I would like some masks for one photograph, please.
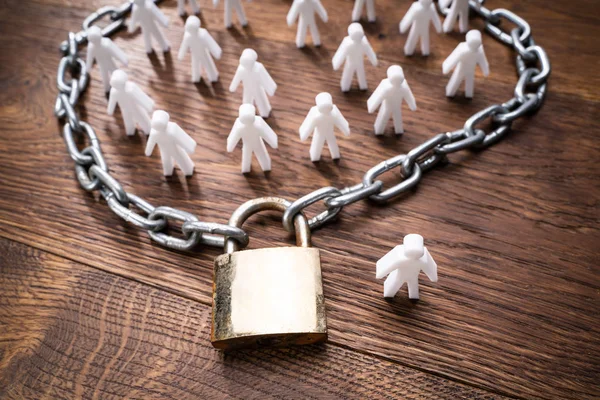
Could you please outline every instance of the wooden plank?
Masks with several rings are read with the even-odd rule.
[[[434,398],[441,399],[472,398],[500,399],[504,397],[331,344],[290,348],[248,351],[225,354],[212,348],[208,339],[210,307],[13,242],[0,239],[0,320],[7,329],[0,329],[0,397],[21,399],[100,398],[190,399],[195,398],[383,398]]]
[[[598,253],[598,149],[597,96],[582,82],[597,79],[590,70],[583,71],[590,54],[576,46],[569,48],[567,29],[577,32],[588,47],[598,26],[589,18],[581,18],[592,3],[566,14],[567,2],[528,2],[526,8],[507,1],[530,20],[538,41],[549,50],[555,70],[547,103],[539,115],[518,123],[507,140],[486,152],[451,156],[452,164],[427,175],[417,193],[382,207],[364,202],[345,209],[339,221],[315,234],[314,245],[321,248],[331,342],[512,395],[580,398],[597,395],[598,365]],[[148,159],[141,154],[146,139],[124,137],[120,120],[104,115],[106,104],[94,69],[91,89],[84,97],[83,116],[97,129],[112,173],[131,191],[158,205],[168,205],[195,212],[204,220],[223,222],[240,203],[255,196],[277,194],[292,199],[326,185],[344,186],[358,182],[366,170],[380,160],[408,150],[435,133],[459,126],[475,111],[511,95],[515,80],[511,54],[484,35],[493,76],[477,83],[477,97],[471,101],[446,101],[442,94],[447,79],[439,73],[441,61],[457,43],[457,36],[435,38],[432,58],[406,58],[393,51],[402,47],[395,22],[378,26],[390,31],[373,42],[383,60],[379,69],[370,68],[369,83],[372,90],[391,61],[403,64],[419,105],[418,113],[405,112],[407,134],[401,138],[371,136],[372,117],[364,112],[368,92],[339,93],[337,73],[330,72],[330,58],[345,30],[345,15],[332,15],[322,50],[299,52],[293,48],[293,30],[269,23],[285,14],[288,4],[268,0],[256,10],[247,7],[253,22],[249,36],[223,31],[220,12],[205,11],[206,25],[224,48],[220,83],[209,89],[202,85],[190,91],[188,64],[160,55],[149,59],[143,54],[139,35],[119,34],[118,43],[130,56],[131,76],[201,144],[194,156],[198,169],[193,178],[163,179],[157,155]],[[191,255],[171,252],[150,243],[146,235],[113,216],[103,202],[81,191],[74,180],[71,165],[50,110],[55,94],[53,78],[58,57],[54,49],[68,27],[77,27],[87,11],[42,3],[25,9],[9,1],[0,28],[9,40],[1,41],[0,65],[6,101],[1,108],[0,159],[0,235],[209,304],[212,260],[221,250],[203,249]],[[225,154],[224,143],[242,95],[225,92],[243,47],[255,47],[280,86],[269,122],[280,135],[280,150],[273,153],[274,171],[266,177],[257,172],[244,177],[239,172],[239,153]],[[374,262],[408,232],[421,232],[440,267],[440,283],[423,285],[421,302],[414,304],[401,297],[387,304],[380,296],[381,282],[374,280]],[[340,140],[344,159],[333,165],[327,157],[315,166],[307,160],[308,144],[299,142],[296,131],[318,91],[329,90],[354,129],[349,140]],[[283,244],[276,218],[256,218],[248,226],[254,247]],[[174,26],[167,32],[172,43],[178,44],[182,30],[171,3],[165,4]],[[19,33],[17,15],[25,14],[33,28]],[[403,11],[384,6],[386,16],[398,21]],[[383,179],[390,184],[399,177],[393,173]],[[567,74],[571,62],[580,74]],[[265,41],[271,33],[276,41]]]

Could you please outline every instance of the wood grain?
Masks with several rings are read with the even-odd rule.
[[[4,288],[0,303],[0,320],[12,329],[0,331],[0,397],[17,399],[96,398],[194,399],[201,398],[242,398],[246,399],[291,398],[307,399],[326,398],[432,398],[441,399],[472,398],[499,399],[503,397],[334,345],[309,346],[237,352],[226,355],[212,348],[209,341],[210,307],[16,243],[0,239],[0,287]],[[24,314],[28,317],[27,325],[21,325]]]
[[[416,192],[383,207],[365,202],[346,208],[338,221],[315,234],[313,244],[321,249],[331,344],[339,348],[351,349],[512,396],[579,398],[600,396],[598,385],[600,358],[598,298],[600,287],[598,270],[600,170],[598,163],[598,76],[589,65],[597,64],[597,4],[583,1],[575,10],[568,1],[513,1],[496,5],[516,11],[531,23],[536,41],[547,49],[554,67],[547,102],[539,114],[517,123],[505,141],[484,152],[452,155],[451,164],[428,174]],[[418,102],[418,112],[404,112],[407,131],[403,137],[372,137],[373,116],[367,114],[364,106],[370,92],[339,93],[339,73],[332,72],[330,59],[345,31],[348,15],[331,11],[351,9],[347,1],[324,1],[332,20],[322,28],[324,47],[299,51],[293,45],[294,31],[283,23],[290,2],[263,0],[246,5],[251,29],[226,31],[222,27],[222,9],[204,5],[203,22],[225,50],[219,65],[222,80],[211,88],[189,83],[189,60],[180,64],[170,54],[145,56],[140,35],[118,34],[117,42],[130,56],[129,74],[201,145],[193,156],[198,168],[193,178],[162,178],[158,156],[143,157],[144,137],[125,137],[120,119],[107,116],[96,68],[92,72],[92,85],[83,98],[82,116],[97,129],[111,172],[132,192],[157,205],[167,205],[193,212],[204,220],[224,222],[237,206],[251,197],[274,194],[293,199],[325,185],[344,186],[358,182],[366,170],[379,161],[408,150],[436,133],[461,126],[474,111],[511,97],[516,78],[510,51],[484,34],[484,41],[493,74],[487,79],[478,78],[474,100],[448,100],[442,95],[447,79],[440,74],[442,59],[454,48],[461,35],[434,36],[430,58],[401,56],[404,38],[397,34],[397,24],[408,5],[378,4],[381,20],[366,31],[382,62],[378,68],[367,67],[371,91],[392,63],[402,64]],[[152,244],[145,234],[117,219],[101,201],[79,189],[51,110],[56,93],[54,78],[58,57],[55,47],[100,1],[73,4],[56,0],[33,2],[31,8],[10,0],[0,12],[0,75],[2,82],[0,120],[4,129],[0,134],[0,235],[121,276],[136,280],[205,305],[210,304],[211,261],[221,250],[204,248],[192,254],[175,253]],[[252,46],[280,86],[273,100],[274,114],[268,121],[279,135],[280,150],[272,152],[274,171],[266,176],[256,171],[246,177],[239,173],[240,152],[226,154],[224,142],[233,122],[241,95],[226,92],[242,48]],[[401,296],[388,303],[381,298],[381,282],[374,279],[374,262],[409,232],[421,232],[440,268],[438,284],[422,283],[422,301],[413,304]],[[308,144],[298,141],[297,129],[319,91],[329,91],[353,128],[351,138],[339,140],[343,159],[333,164],[327,156],[317,165],[308,161]],[[247,225],[254,247],[283,244],[285,239],[276,217],[256,217]],[[166,35],[177,48],[184,24],[175,14],[173,1],[163,7],[173,23]],[[31,29],[21,31],[19,18],[31,21]],[[399,175],[384,176],[385,184],[393,184]]]

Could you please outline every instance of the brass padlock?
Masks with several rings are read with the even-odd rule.
[[[214,347],[225,350],[244,347],[275,346],[316,343],[327,339],[326,319],[322,286],[319,249],[310,248],[310,230],[305,216],[300,212],[294,218],[297,247],[281,247],[239,251],[236,240],[227,239],[224,254],[216,258],[214,268],[212,333],[211,340]],[[239,228],[251,215],[264,210],[277,210],[283,212],[291,205],[287,200],[274,197],[263,197],[246,202],[235,211],[228,224]]]

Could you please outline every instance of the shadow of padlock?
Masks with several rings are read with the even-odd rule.
[[[310,248],[310,230],[305,216],[301,212],[294,217],[297,247],[281,247],[239,251],[237,242],[233,239],[226,239],[224,254],[216,258],[214,268],[213,299],[213,311],[211,341],[214,347],[225,350],[240,348],[268,346],[279,346],[316,343],[327,340],[327,332],[321,274],[319,249]],[[285,211],[290,205],[289,201],[275,197],[266,197],[247,201],[232,214],[228,225],[239,227],[252,215],[260,211],[269,210]]]

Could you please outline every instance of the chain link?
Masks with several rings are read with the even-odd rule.
[[[289,231],[293,230],[293,218],[318,201],[324,201],[325,210],[308,221],[310,229],[316,229],[334,219],[345,206],[367,199],[380,203],[384,203],[416,187],[421,180],[424,172],[447,160],[447,155],[458,151],[483,148],[497,142],[510,130],[512,122],[523,116],[536,112],[542,105],[547,93],[547,80],[551,71],[550,61],[544,49],[533,42],[530,25],[513,12],[503,9],[488,10],[484,5],[484,0],[469,0],[470,9],[485,22],[485,27],[491,36],[514,49],[517,54],[516,65],[519,78],[512,98],[504,103],[492,105],[470,117],[460,130],[438,134],[405,154],[397,155],[374,166],[365,173],[361,183],[343,188],[325,187],[303,196],[290,204],[283,216],[284,227]],[[244,230],[229,225],[200,221],[194,214],[168,207],[155,207],[141,198],[125,191],[121,184],[111,175],[94,129],[79,117],[76,110],[81,93],[87,89],[89,77],[85,62],[78,54],[79,46],[87,43],[87,29],[108,19],[102,30],[103,36],[111,36],[125,25],[125,19],[133,5],[128,1],[117,7],[103,7],[90,14],[84,21],[80,32],[70,32],[67,39],[59,47],[64,56],[59,62],[56,81],[59,92],[53,109],[57,118],[66,120],[63,129],[63,135],[69,154],[75,163],[76,176],[81,186],[88,191],[99,190],[109,207],[117,216],[148,232],[151,239],[164,246],[179,250],[189,250],[200,244],[222,247],[228,238],[236,240],[242,249],[250,241]],[[386,190],[378,176],[398,168],[401,181]],[[180,221],[182,235],[174,236],[167,233],[169,220]],[[489,119],[493,128],[489,132],[477,127]],[[80,151],[75,137],[86,139],[88,144]],[[516,26],[510,31],[502,29],[503,20]],[[144,213],[133,211],[132,206]]]

